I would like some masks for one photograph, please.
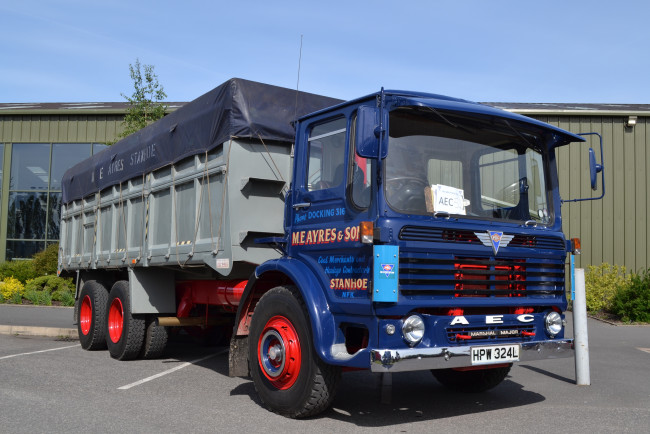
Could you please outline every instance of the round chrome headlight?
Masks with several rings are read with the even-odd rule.
[[[405,319],[403,323],[402,330],[403,335],[405,340],[409,345],[413,346],[420,342],[424,335],[425,330],[425,326],[423,321],[421,317],[417,315],[412,315]]]
[[[545,326],[547,334],[552,338],[561,332],[562,328],[562,320],[561,315],[554,311],[551,311],[546,315],[545,320]]]

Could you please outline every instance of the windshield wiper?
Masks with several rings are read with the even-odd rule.
[[[512,126],[506,119],[501,119],[506,125],[509,128],[527,144],[529,148],[535,150],[539,151],[539,147],[535,146],[529,142],[523,134]]]
[[[423,108],[425,108],[431,111],[441,118],[443,120],[449,125],[453,127],[453,128],[460,129],[471,134],[474,134],[475,132],[468,128],[462,125],[457,124],[453,122],[443,115],[437,110],[432,107],[426,106]]]

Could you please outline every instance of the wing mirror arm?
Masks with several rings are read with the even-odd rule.
[[[595,200],[599,200],[603,198],[605,194],[605,187],[603,149],[602,136],[598,133],[593,132],[589,133],[581,133],[577,135],[584,136],[594,135],[599,137],[600,151],[600,165],[596,160],[595,151],[590,146],[589,153],[590,181],[592,190],[597,190],[598,186],[598,174],[600,173],[601,177],[602,189],[601,195],[597,197],[575,199],[565,200],[561,200],[562,203],[569,202],[575,202]]]

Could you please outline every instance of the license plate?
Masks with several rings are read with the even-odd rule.
[[[496,363],[505,363],[519,361],[520,345],[516,344],[510,345],[487,346],[473,347],[471,349],[471,361],[472,365],[476,365]]]

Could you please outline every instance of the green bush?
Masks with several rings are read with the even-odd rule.
[[[627,286],[618,290],[613,299],[611,305],[611,311],[615,314],[621,317],[623,321],[630,322],[650,322],[650,268],[641,274],[633,274]]]
[[[72,291],[74,288],[71,278],[62,278],[55,275],[47,275],[28,280],[25,285],[26,290],[32,289],[35,290],[45,290],[51,293],[64,290],[68,291]]]
[[[59,291],[52,293],[52,300],[59,301],[62,305],[67,306],[74,306],[75,300],[74,295],[74,291]]]
[[[58,253],[59,243],[55,243],[47,246],[46,250],[36,253],[33,257],[32,264],[37,275],[57,275]]]
[[[32,304],[37,305],[51,306],[52,300],[51,294],[47,291],[43,290],[37,291],[39,290],[30,289],[25,291],[23,298],[31,302]]]
[[[63,305],[70,306],[74,305],[74,285],[71,278],[64,279],[55,275],[47,275],[28,280],[25,285],[25,298],[36,304],[51,305],[53,300],[61,302]]]
[[[22,294],[18,292],[14,292],[9,300],[9,301],[14,304],[22,304]]]
[[[12,303],[21,304],[22,300],[22,296],[25,291],[24,285],[17,279],[13,277],[7,277],[0,282],[0,293],[3,299]]]
[[[0,303],[22,303],[23,297],[33,303],[41,305],[51,305],[53,301],[57,301],[66,306],[74,306],[74,285],[71,279],[64,279],[57,276],[58,243],[49,245],[46,249],[34,255],[33,260],[17,260],[0,263]]]
[[[612,265],[604,263],[598,266],[589,266],[585,274],[586,300],[587,310],[591,312],[607,311],[611,310],[612,302],[615,295],[629,284],[631,276],[626,274],[626,269],[624,266]]]
[[[4,280],[9,277],[13,277],[23,283],[30,279],[36,278],[40,274],[34,269],[32,260],[15,260],[13,261],[8,261],[0,264],[0,280]]]

